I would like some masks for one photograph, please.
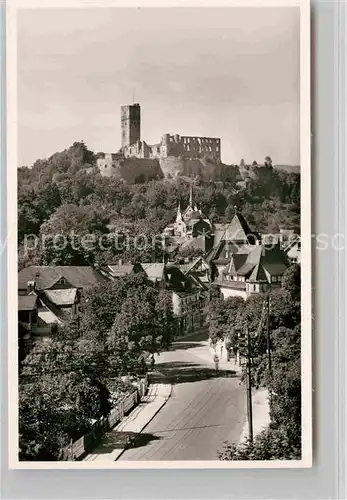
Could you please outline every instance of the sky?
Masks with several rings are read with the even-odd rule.
[[[248,164],[255,160],[260,162],[269,154],[275,164],[300,165],[300,45],[299,7],[248,7],[116,8],[100,8],[22,9],[18,16],[18,126],[19,166],[30,165],[37,159],[47,157],[70,146],[73,142],[83,140],[92,151],[115,152],[120,148],[120,106],[135,101],[141,104],[141,137],[149,144],[157,143],[164,133],[221,138],[222,162],[238,164],[242,157]]]

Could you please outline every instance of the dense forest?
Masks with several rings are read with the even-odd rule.
[[[30,167],[18,168],[18,223],[19,267],[32,264],[51,265],[84,265],[117,261],[121,258],[128,261],[140,259],[151,260],[161,258],[160,244],[155,250],[144,248],[140,250],[127,245],[127,249],[116,247],[81,249],[71,241],[71,230],[80,238],[87,234],[104,235],[113,232],[126,235],[130,241],[138,236],[159,234],[166,225],[174,219],[179,199],[183,208],[188,203],[190,184],[194,185],[194,203],[216,224],[230,221],[234,213],[234,206],[238,206],[254,231],[266,233],[278,232],[280,226],[300,231],[300,174],[274,168],[271,162],[259,167],[255,164],[247,168],[242,161],[240,166],[228,166],[228,177],[215,172],[209,180],[191,173],[171,179],[155,179],[146,183],[128,184],[116,179],[102,177],[95,166],[97,155],[88,149],[84,142],[76,142],[71,147],[44,160],[38,160]],[[67,238],[68,243],[61,251],[51,244],[55,234]],[[46,245],[33,245],[35,237]],[[252,167],[251,175],[247,175],[248,168]]]

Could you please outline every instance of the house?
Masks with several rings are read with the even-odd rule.
[[[38,312],[38,298],[36,294],[30,295],[18,295],[18,352],[19,362],[21,363],[32,348],[33,342],[33,329],[37,326]]]
[[[101,270],[103,275],[108,278],[115,279],[140,272],[144,272],[143,266],[139,263],[131,264],[124,264],[121,259],[117,265],[109,265]]]
[[[18,274],[18,321],[22,332],[24,328],[29,333],[32,339],[39,337],[43,338],[49,336],[52,332],[52,328],[63,325],[68,321],[79,316],[79,306],[82,292],[102,282],[107,278],[90,266],[30,266],[21,270]]]
[[[148,278],[151,281],[159,287],[161,288],[165,288],[167,280],[166,281],[166,276],[165,263],[158,262],[156,263],[142,263],[142,267]]]
[[[247,222],[239,211],[235,208],[235,214],[231,222],[223,227],[220,225],[217,230],[217,238],[212,249],[206,256],[206,260],[211,267],[212,281],[216,278],[221,276],[224,269],[229,263],[232,255],[236,253],[241,253],[245,254],[253,250],[258,245],[260,245],[260,235],[257,233],[251,230]]]
[[[300,264],[301,262],[301,242],[299,236],[295,241],[291,241],[291,243],[285,247],[284,251],[286,252],[288,260],[291,264]]]
[[[227,265],[225,266],[220,275],[214,282],[214,286],[218,287],[224,298],[234,296],[238,296],[246,299],[251,295],[265,292],[271,288],[281,287],[282,277],[289,265],[286,254],[279,246],[267,248],[265,245],[256,245],[251,249],[242,249],[232,254]]]
[[[207,288],[199,278],[193,276],[182,272],[177,265],[171,265],[166,267],[167,279],[166,289],[172,293],[173,311],[177,319],[177,336],[182,336],[202,328],[205,324],[206,319],[205,308],[207,304],[208,296]]]
[[[202,283],[208,288],[210,281],[210,267],[202,255],[191,262],[178,265],[179,268],[185,276],[189,276],[199,280]]]
[[[177,319],[177,336],[181,336],[194,331],[202,327],[205,322],[205,308],[208,295],[207,291],[208,287],[199,277],[199,271],[204,274],[199,268],[198,260],[192,267],[190,275],[189,269],[181,269],[181,266],[173,263],[142,263],[142,266],[146,273],[149,280],[156,284],[158,288],[164,289],[171,295],[172,299],[173,312]],[[197,274],[194,277],[194,266]]]

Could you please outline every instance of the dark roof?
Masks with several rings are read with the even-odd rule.
[[[246,261],[247,259],[248,254],[246,253],[239,253],[241,254],[235,253],[237,254],[233,254],[231,259],[230,264],[228,271],[229,273],[236,272],[241,268]]]
[[[18,274],[18,289],[22,290],[27,288],[28,281],[35,281],[36,287],[39,290],[48,289],[52,287],[63,277],[72,287],[79,288],[91,287],[105,280],[105,279],[100,273],[90,266],[31,266],[22,269]]]
[[[252,271],[255,266],[255,264],[251,262],[246,262],[245,264],[241,266],[242,267],[237,270],[237,275],[247,277]]]
[[[258,282],[263,281],[268,282],[268,279],[265,272],[263,267],[261,264],[257,264],[254,268],[248,280],[248,281],[253,282]]]
[[[288,266],[283,262],[275,262],[269,263],[265,262],[261,264],[267,272],[268,271],[271,276],[282,275],[286,270]]]
[[[268,248],[263,245],[255,245],[252,250],[246,254],[233,254],[228,268],[224,274],[243,276],[250,281],[269,281],[266,272],[271,276],[283,275],[288,266],[284,252],[277,247],[272,247]],[[237,268],[236,262],[241,265]]]
[[[29,294],[31,295],[19,295],[18,298],[18,311],[34,311],[37,305],[37,295],[33,294]]]

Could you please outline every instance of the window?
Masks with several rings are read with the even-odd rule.
[[[59,284],[64,285],[66,284],[66,279],[63,277],[62,277],[59,282]]]

